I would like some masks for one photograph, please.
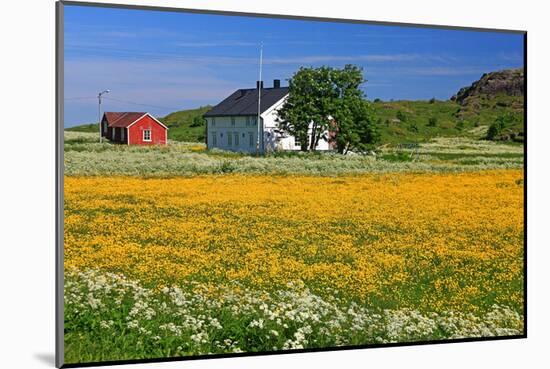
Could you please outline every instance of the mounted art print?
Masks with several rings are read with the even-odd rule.
[[[175,9],[59,1],[57,5],[58,147],[57,365],[63,367],[202,358],[526,337],[525,260],[526,33],[522,31],[481,29]]]

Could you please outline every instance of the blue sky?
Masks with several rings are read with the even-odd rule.
[[[265,86],[271,86],[273,78],[281,79],[283,85],[300,66],[328,66],[341,67],[349,63],[362,66],[367,81],[362,87],[369,99],[447,99],[461,87],[468,85],[486,72],[523,66],[523,36],[519,34],[435,29],[231,16],[72,6],[65,6],[65,127],[97,121],[97,92],[106,89],[112,90],[102,104],[103,111],[148,111],[159,118],[173,111],[217,103],[238,88],[252,88],[258,78],[259,44],[264,44],[263,78]]]

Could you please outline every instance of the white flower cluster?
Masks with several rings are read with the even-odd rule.
[[[166,287],[157,292],[143,287],[117,274],[89,271],[67,275],[65,287],[66,327],[68,331],[86,326],[90,330],[97,329],[115,337],[124,332],[128,340],[135,339],[136,344],[151,351],[156,349],[178,355],[251,351],[283,350],[365,344],[476,337],[518,335],[523,332],[523,317],[508,307],[494,305],[491,310],[481,316],[462,312],[424,313],[411,309],[373,311],[357,303],[334,297],[323,297],[312,292],[299,281],[290,284],[284,289],[267,292],[254,290],[240,284],[221,286],[212,293],[211,287],[195,282],[182,286]]]

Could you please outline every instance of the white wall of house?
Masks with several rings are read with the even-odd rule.
[[[226,116],[222,117],[207,117],[208,149],[217,148],[230,151],[247,152],[253,153],[256,152],[256,142],[258,129],[256,116]],[[260,152],[282,150],[300,150],[300,145],[296,142],[294,137],[277,131],[278,124],[277,120],[278,114],[277,112],[286,101],[286,97],[284,97],[261,114],[260,131],[263,131],[263,142],[260,142]],[[317,150],[329,150],[330,148],[328,141],[321,139],[317,146]],[[312,128],[313,124],[310,124],[310,133]]]
[[[223,117],[207,117],[208,149],[217,148],[230,151],[249,152],[255,152],[256,148],[257,132],[258,128],[255,116],[227,116]]]

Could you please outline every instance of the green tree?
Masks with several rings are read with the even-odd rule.
[[[364,81],[361,67],[346,65],[342,70],[324,66],[317,68],[300,68],[289,81],[289,96],[287,102],[279,111],[279,129],[284,132],[296,137],[303,151],[314,151],[323,134],[330,132],[331,139],[335,140],[339,152],[344,153],[351,149],[360,149],[365,145],[373,143],[377,136],[377,128],[372,116],[370,105],[364,98],[363,93],[359,87]]]
[[[374,121],[371,105],[365,100],[360,97],[355,97],[341,100],[341,108],[335,115],[335,120],[333,133],[333,137],[336,143],[336,148],[339,153],[346,154],[351,150],[363,152],[373,147],[380,139],[380,135],[379,128],[380,120]]]
[[[334,102],[337,97],[337,93],[332,79],[333,69],[328,67],[312,68],[301,67],[293,76],[289,81],[289,96],[284,106],[278,111],[279,129],[286,133],[294,136],[300,144],[302,151],[313,151],[322,135],[329,127],[331,123],[330,116],[335,111]]]
[[[508,125],[514,122],[514,117],[510,113],[506,114],[503,114],[497,117],[493,123],[489,127],[487,133],[487,139],[494,140],[498,138],[502,133],[507,126]]]

